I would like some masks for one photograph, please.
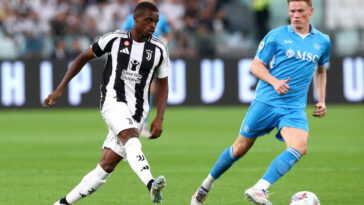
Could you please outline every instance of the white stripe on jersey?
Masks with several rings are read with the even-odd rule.
[[[164,78],[168,76],[169,68],[170,67],[169,60],[168,51],[165,45],[158,39],[153,37],[148,43],[149,47],[145,48],[147,42],[141,43],[131,41],[129,33],[126,31],[118,31],[104,35],[97,43],[92,46],[93,50],[101,55],[106,52],[109,53],[109,57],[111,60],[111,65],[106,65],[104,70],[111,69],[105,74],[104,72],[104,78],[110,77],[102,81],[108,85],[101,85],[106,87],[106,96],[101,96],[105,98],[112,98],[119,97],[114,87],[117,79],[118,85],[117,89],[119,93],[125,94],[125,100],[131,112],[132,116],[136,115],[137,107],[139,107],[138,115],[142,114],[142,118],[147,115],[149,108],[149,88],[154,72],[156,73],[158,78]],[[141,66],[143,66],[143,72],[140,73]],[[120,72],[120,76],[117,76],[117,71]],[[153,48],[156,46],[154,50],[150,50],[149,48]],[[138,93],[136,93],[136,87],[138,87]],[[128,58],[129,62],[121,62],[123,61],[127,61]],[[155,59],[151,59],[153,55]],[[149,64],[153,61],[153,65]],[[149,66],[151,66],[150,71]],[[124,83],[123,85],[119,83]]]

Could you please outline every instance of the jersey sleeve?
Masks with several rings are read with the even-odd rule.
[[[163,58],[161,63],[159,67],[157,68],[156,75],[157,78],[163,78],[168,77],[170,68],[170,61],[168,51],[169,50],[161,49]]]
[[[318,62],[318,66],[322,66],[328,62],[330,58],[331,43],[330,40],[329,36],[326,36],[327,42],[325,48],[325,50],[321,56]]]
[[[262,61],[265,65],[268,65],[274,55],[276,51],[276,41],[275,36],[273,32],[269,32],[260,43],[259,46],[257,50],[256,57]]]
[[[101,37],[98,42],[95,42],[95,43],[91,45],[92,50],[97,57],[99,57],[108,52],[111,52],[111,48],[112,44],[117,37],[118,37],[115,32],[110,32],[112,33],[108,33]]]

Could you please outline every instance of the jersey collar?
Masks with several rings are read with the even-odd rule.
[[[310,26],[310,30],[311,30],[310,34],[317,34],[317,31],[311,23]],[[295,33],[294,29],[293,29],[292,25],[289,25],[288,28],[288,32]]]

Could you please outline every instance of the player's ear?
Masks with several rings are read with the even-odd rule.
[[[311,16],[314,12],[314,8],[312,6],[310,9],[310,14]]]

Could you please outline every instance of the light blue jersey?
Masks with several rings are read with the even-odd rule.
[[[157,37],[160,37],[169,33],[171,29],[170,26],[169,26],[165,16],[163,14],[159,14],[159,20],[156,27],[155,31],[153,35]],[[123,30],[131,30],[134,24],[134,21],[133,14],[129,14],[126,19],[125,23],[122,29]]]
[[[279,80],[290,78],[288,84],[290,88],[287,94],[280,95],[275,91],[273,86],[262,80],[259,80],[256,90],[256,100],[273,106],[287,108],[305,108],[307,103],[307,94],[316,66],[321,66],[329,61],[330,51],[330,40],[328,35],[323,34],[311,25],[311,33],[304,37],[302,37],[294,31],[291,25],[285,26],[273,30],[267,34],[260,44],[256,55],[265,65],[269,65],[269,71],[273,76]]]

